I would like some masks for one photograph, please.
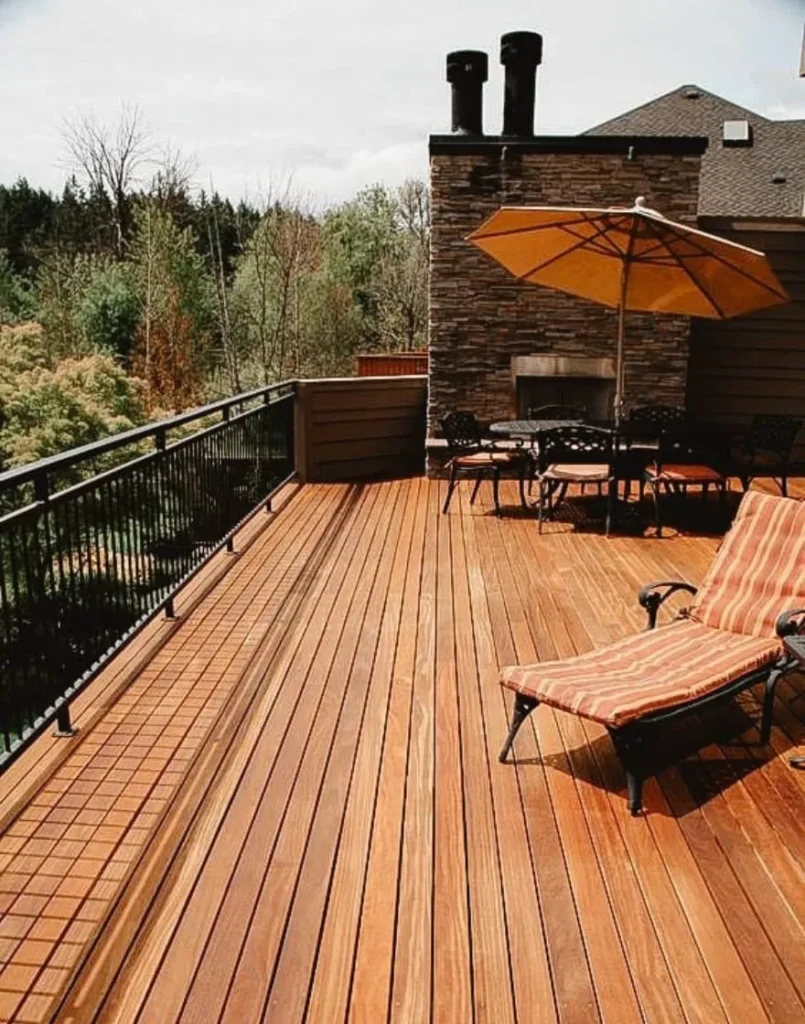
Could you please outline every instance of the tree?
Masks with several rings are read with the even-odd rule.
[[[116,128],[101,124],[91,115],[83,116],[65,125],[65,139],[74,163],[86,179],[90,193],[96,193],[107,197],[112,214],[114,233],[114,249],[118,259],[123,259],[125,241],[129,234],[130,218],[130,196],[138,182],[141,168],[151,157],[150,134],[143,124],[138,108],[123,106]]]
[[[140,303],[132,270],[128,264],[104,262],[91,269],[86,285],[77,302],[76,319],[78,327],[89,345],[95,350],[117,356],[126,365],[131,357],[134,341],[140,318]]]
[[[35,318],[42,327],[41,342],[50,359],[54,361],[60,358],[73,358],[90,354],[91,346],[82,330],[79,309],[83,296],[97,266],[96,258],[90,255],[72,254],[55,248],[40,254],[40,263],[35,285]]]
[[[135,427],[146,420],[142,383],[127,374],[110,356],[97,354],[55,361],[49,360],[38,325],[26,325],[18,328],[0,327],[0,448],[5,467],[23,464]]]
[[[240,348],[257,366],[259,383],[267,384],[298,372],[307,288],[320,262],[319,227],[313,217],[297,202],[284,206],[277,202],[269,206],[246,245],[243,255],[238,262],[233,288],[233,311],[237,318]]]
[[[190,229],[180,229],[169,212],[161,210],[155,201],[147,198],[138,203],[134,210],[134,235],[130,247],[130,259],[140,305],[140,315],[135,347],[134,369],[146,382],[149,404],[165,405],[176,410],[184,408],[199,397],[205,376],[212,367],[210,332],[212,324],[212,284],[196,248],[195,239]]]
[[[327,213],[324,218],[323,233],[327,263],[333,274],[350,287],[362,319],[361,344],[368,349],[412,349],[425,343],[427,312],[427,281],[429,230],[429,205],[427,188],[423,182],[409,181],[395,191],[377,184],[361,192],[355,199]]]

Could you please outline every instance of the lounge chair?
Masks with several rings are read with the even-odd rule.
[[[629,807],[633,815],[640,812],[645,768],[641,754],[655,730],[674,719],[760,683],[765,684],[759,742],[769,742],[775,687],[781,676],[795,667],[797,662],[783,648],[782,637],[799,632],[805,618],[805,502],[748,491],[701,587],[679,581],[650,583],[640,591],[639,601],[648,613],[648,630],[597,650],[564,660],[502,669],[501,684],[516,693],[510,731],[499,758],[505,762],[517,732],[527,716],[541,703],[599,722],[607,728],[626,773]],[[655,630],[659,610],[668,597],[680,589],[695,595],[691,607],[670,623]]]

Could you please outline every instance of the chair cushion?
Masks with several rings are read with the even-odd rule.
[[[661,471],[658,475],[652,468],[647,471],[649,478],[663,482],[696,483],[720,482],[724,479],[721,473],[711,467],[700,464],[663,464]]]
[[[555,707],[616,728],[652,713],[683,704],[712,692],[747,673],[773,663],[781,652],[780,640],[727,633],[689,620],[679,620],[658,629],[640,633],[608,646],[565,660],[504,668],[501,677],[502,685]]]
[[[508,465],[521,460],[522,457],[513,452],[489,452],[485,451],[464,455],[458,455],[451,459],[449,464],[454,464],[464,467],[489,467],[493,465]]]
[[[557,464],[550,464],[541,475],[542,479],[572,482],[586,482],[607,481],[611,474],[609,466],[605,464]]]
[[[775,620],[784,610],[805,606],[805,503],[750,490],[744,496],[732,526],[728,532],[691,607],[690,616],[693,621],[715,628],[758,637],[775,637]]]

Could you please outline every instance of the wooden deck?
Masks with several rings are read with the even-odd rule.
[[[756,747],[754,697],[717,713],[723,736],[646,785],[647,815],[628,816],[621,773],[602,729],[542,708],[517,739],[518,766],[497,764],[511,702],[496,683],[500,664],[573,654],[643,627],[635,590],[650,578],[701,578],[717,544],[717,537],[609,538],[556,523],[541,538],[532,519],[492,516],[483,501],[470,510],[464,486],[448,516],[438,514],[444,484],[414,479],[363,486],[309,485],[292,496],[276,516],[259,520],[182,598],[178,623],[155,623],[76,703],[79,736],[66,742],[43,736],[0,780],[0,909],[0,1019],[19,1021],[197,1022],[491,1022],[801,1022],[805,1017],[805,775],[789,768],[785,755],[805,738],[805,681],[796,676],[780,687],[771,747]]]

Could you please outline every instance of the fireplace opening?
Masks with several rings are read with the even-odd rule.
[[[588,419],[595,421],[603,421],[611,419],[613,409],[614,391],[614,380],[584,377],[560,376],[543,377],[521,376],[516,379],[516,406],[518,418],[528,418],[529,410],[548,405],[568,405],[577,406],[586,410]]]
[[[546,405],[574,405],[585,409],[589,420],[602,421],[611,419],[613,412],[615,384],[615,367],[613,359],[590,357],[563,357],[535,355],[514,357],[512,363],[515,397],[515,406],[518,418],[528,418],[529,410]]]

